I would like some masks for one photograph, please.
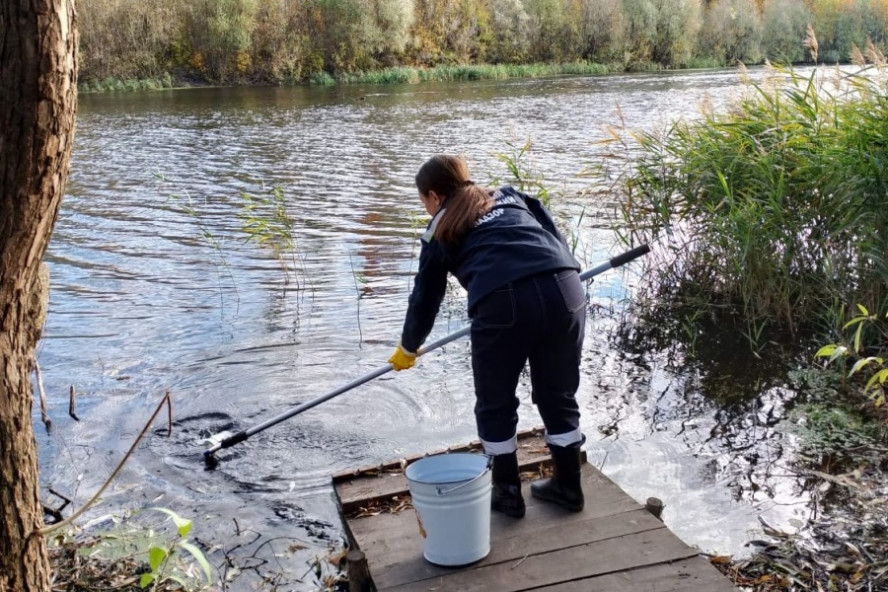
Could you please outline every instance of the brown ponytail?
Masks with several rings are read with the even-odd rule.
[[[426,162],[420,169],[416,176],[416,186],[424,196],[433,191],[445,199],[445,210],[438,223],[434,233],[435,238],[445,244],[451,245],[459,242],[464,235],[473,227],[478,219],[490,211],[493,205],[493,199],[487,191],[470,180],[466,163],[462,158],[448,155],[437,155]]]

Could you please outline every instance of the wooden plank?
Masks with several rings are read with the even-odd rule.
[[[630,534],[666,528],[661,522],[642,509],[600,517],[590,517],[584,520],[557,520],[538,528],[519,528],[491,533],[491,554],[472,567],[502,563],[513,563],[528,555],[534,555],[605,540],[613,539]],[[453,573],[453,569],[432,565],[422,557],[422,539],[413,534],[407,541],[408,548],[398,544],[399,538],[390,538],[373,546],[371,568],[376,585],[383,588]],[[512,520],[513,525],[520,526],[521,520]]]
[[[334,475],[333,479],[342,511],[347,515],[371,504],[402,498],[408,495],[408,488],[404,470],[409,464],[430,455],[418,455],[375,467],[367,467],[353,471],[344,472]],[[542,430],[538,428],[519,434],[518,460],[521,472],[539,472],[541,466],[548,464],[551,460],[543,439]],[[437,453],[464,451],[480,451],[480,442],[473,442],[467,445],[450,448]]]
[[[538,500],[530,495],[530,483],[524,483],[522,489],[528,508],[527,514],[523,519],[517,520],[498,513],[491,513],[491,540],[495,541],[509,537],[530,537],[539,529],[558,524],[568,527],[572,524],[640,509],[641,505],[634,501],[596,469],[587,464],[583,468],[583,485],[587,501],[582,513],[570,513],[552,504]],[[379,576],[378,569],[414,558],[422,543],[414,510],[409,508],[398,514],[381,514],[376,516],[349,520],[348,527],[359,548],[366,553],[375,579]]]
[[[378,465],[372,465],[343,471],[333,474],[332,478],[335,483],[365,474],[370,474],[381,471],[391,471],[402,470],[409,463],[427,456],[449,452],[476,452],[481,450],[480,440],[475,440],[468,443],[452,446],[434,451],[417,454],[400,459],[386,462]],[[532,456],[537,456],[545,452],[544,433],[544,428],[538,427],[517,432],[519,459],[523,453]],[[532,448],[537,450],[534,452],[526,452]]]
[[[341,481],[335,485],[340,504],[344,512],[348,513],[368,504],[402,497],[408,494],[406,479],[402,471],[388,472]]]
[[[378,590],[396,592],[428,592],[429,588],[441,592],[484,592],[494,590],[498,592],[519,592],[559,583],[569,580],[574,580],[694,557],[697,553],[664,528],[647,531],[540,554],[526,556],[517,561],[461,569],[442,575],[398,585],[382,585],[377,581]]]
[[[537,592],[737,592],[737,588],[704,558],[698,557],[627,571],[602,575],[540,588]]]
[[[457,569],[434,566],[422,557],[423,541],[411,502],[403,469],[428,454],[356,471],[350,471],[334,476],[334,486],[342,509],[351,516],[343,522],[353,548],[365,552],[377,589],[395,592],[457,591],[466,592],[480,591],[515,592],[531,590],[549,592],[736,592],[734,585],[695,551],[686,545],[592,465],[583,464],[583,483],[587,506],[581,513],[571,513],[531,497],[528,482],[523,485],[528,514],[519,521],[494,512],[491,517],[491,552],[485,559]],[[539,472],[549,460],[540,428],[519,435],[519,459],[525,480],[528,470]],[[355,509],[368,507],[368,502],[399,495],[398,504],[382,503],[372,506],[389,511],[403,509],[398,513],[384,513],[357,519]],[[478,441],[447,451],[478,451]]]
[[[406,497],[409,493],[407,481],[402,470],[388,470],[372,474],[365,474],[351,478],[341,477],[339,482],[334,483],[342,510],[347,514],[354,512],[372,503]],[[538,473],[541,467],[552,461],[549,455],[529,457],[519,460],[521,473]]]
[[[371,475],[349,479],[343,479],[333,484],[340,507],[347,518],[355,520],[359,517],[351,516],[357,509],[373,501],[409,496],[406,478],[402,473],[392,473],[385,476]],[[595,499],[599,500],[603,497],[627,497],[625,493],[597,469],[584,462],[584,487],[589,491],[594,491]],[[536,478],[536,468],[533,458],[529,458],[521,465],[522,479]],[[529,507],[536,503],[526,490],[525,497]],[[548,456],[545,461],[550,460]],[[533,473],[532,477],[527,475]]]

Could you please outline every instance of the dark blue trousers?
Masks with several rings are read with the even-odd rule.
[[[501,454],[513,451],[518,422],[516,389],[523,367],[529,362],[533,401],[537,407],[547,432],[547,441],[566,447],[582,440],[579,430],[579,411],[575,396],[579,383],[579,369],[584,335],[586,298],[585,291],[577,273],[571,269],[540,274],[512,282],[483,298],[471,312],[471,330],[472,361],[476,398],[475,412],[478,432],[488,454]]]

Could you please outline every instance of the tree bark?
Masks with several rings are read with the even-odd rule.
[[[0,5],[0,591],[43,592],[50,589],[50,571],[44,538],[36,533],[43,526],[32,412],[33,395],[30,378],[30,361],[40,334],[40,298],[36,296],[38,271],[56,221],[66,181],[73,138],[76,107],[76,59],[77,37],[74,0],[1,0]]]

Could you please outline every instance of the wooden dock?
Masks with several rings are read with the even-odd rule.
[[[527,513],[523,519],[513,519],[494,512],[491,517],[491,552],[486,558],[463,568],[445,568],[430,564],[422,556],[423,542],[402,469],[418,457],[336,475],[333,480],[352,550],[361,550],[369,568],[369,581],[362,586],[367,590],[402,592],[515,592],[527,590],[546,592],[737,592],[737,588],[694,549],[682,542],[658,519],[587,462],[583,468],[586,507],[581,513],[572,513],[531,497],[528,482],[547,472],[549,458],[539,429],[519,434],[519,456]],[[449,451],[479,450],[479,444],[473,443]]]

